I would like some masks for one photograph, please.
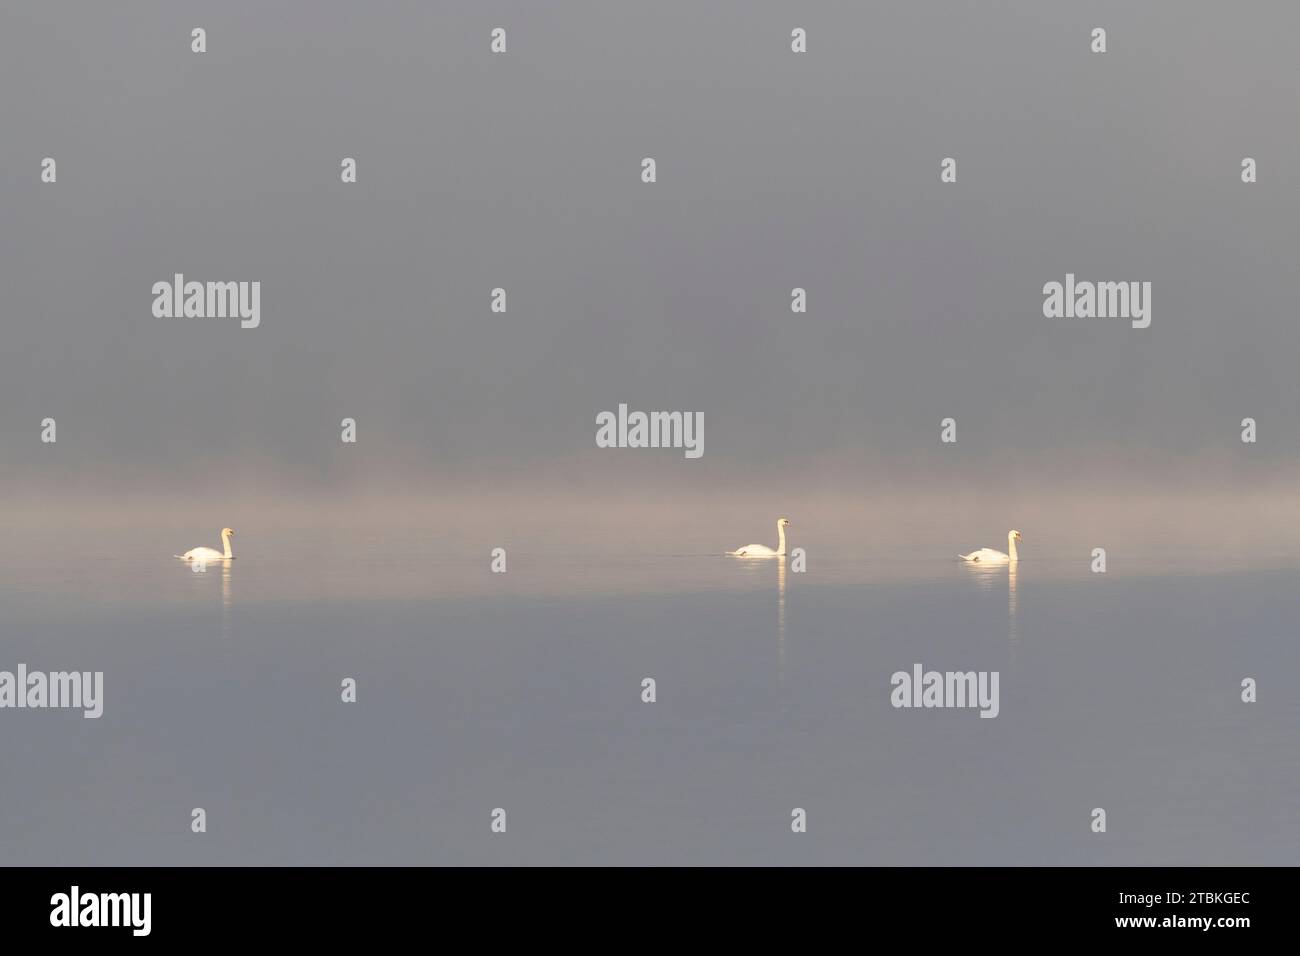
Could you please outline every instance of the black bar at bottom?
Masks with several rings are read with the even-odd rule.
[[[1194,935],[1228,944],[1258,930],[1280,931],[1286,927],[1297,871],[1286,868],[1041,868],[617,869],[225,868],[0,868],[0,921],[6,941],[35,936],[72,938],[82,944],[136,937],[176,942],[254,941],[278,938],[329,943],[398,941],[422,932],[451,942],[470,932],[470,943],[594,941],[676,945],[700,931],[763,942],[786,930],[820,937],[849,931],[861,940],[913,936],[918,942],[1028,940],[1064,935],[1184,941]]]

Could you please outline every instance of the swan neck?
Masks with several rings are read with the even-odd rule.
[[[778,532],[778,542],[777,553],[780,555],[786,555],[786,539],[784,527],[778,522],[777,526]]]
[[[1018,561],[1018,555],[1015,536],[1009,534],[1008,539],[1008,544],[1009,548],[1008,553],[1010,561]]]
[[[224,559],[231,559],[233,555],[230,542],[230,534],[224,533],[221,535],[224,552]]]

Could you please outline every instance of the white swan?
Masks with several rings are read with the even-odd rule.
[[[182,555],[173,555],[182,560],[203,562],[225,560],[230,560],[234,558],[230,543],[230,539],[235,533],[232,528],[222,528],[221,535],[224,553],[207,547],[199,547],[191,550]]]
[[[981,549],[958,557],[970,563],[977,563],[983,565],[1006,564],[1018,562],[1017,542],[1023,538],[1018,530],[1010,530],[1008,534],[1008,546],[1009,554],[986,548]]]
[[[782,517],[777,520],[778,545],[776,551],[762,544],[750,544],[726,553],[729,555],[752,557],[765,557],[784,556],[786,552],[786,542],[785,529],[790,523],[788,518]]]

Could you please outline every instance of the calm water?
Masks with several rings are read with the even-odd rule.
[[[506,575],[489,574],[487,560],[439,550],[413,534],[348,540],[285,534],[200,575],[171,560],[176,535],[138,535],[112,560],[67,560],[69,541],[34,539],[0,557],[0,614],[5,626],[1,668],[104,670],[106,711],[97,722],[68,711],[0,711],[0,765],[5,768],[0,860],[7,864],[1294,864],[1300,861],[1300,716],[1297,566],[1238,568],[1151,560],[1092,575],[1085,561],[1048,557],[983,575],[938,554],[875,562],[813,552],[806,575],[712,555],[562,553],[542,547],[511,551]],[[939,670],[1000,670],[1000,717],[987,721],[971,710],[893,710],[888,678],[918,662]],[[1259,703],[1240,703],[1240,680],[1258,678]],[[790,833],[791,807],[807,808],[808,833]],[[190,808],[207,809],[208,833],[190,833]],[[1108,833],[1089,832],[1090,809],[1107,809]],[[357,678],[358,703],[340,702],[340,680]],[[492,808],[507,809],[508,833],[490,833]],[[641,678],[656,678],[658,702],[641,703]]]

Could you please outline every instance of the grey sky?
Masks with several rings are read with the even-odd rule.
[[[438,479],[493,467],[559,478],[578,463],[594,462],[595,414],[618,407],[703,411],[708,468],[865,460],[898,477],[932,469],[941,417],[957,416],[961,461],[1070,470],[1110,462],[1156,469],[1240,453],[1239,419],[1260,419],[1255,461],[1288,468],[1300,461],[1295,296],[1300,129],[1295,122],[1295,48],[1300,12],[1293,4],[631,3],[6,4],[0,18],[0,254],[4,341],[0,359],[0,470],[15,484],[119,467],[163,484],[229,469],[328,478],[340,458],[339,419],[355,416],[368,467]],[[1117,320],[1045,320],[1040,287],[1070,272],[1083,279],[1152,281],[1153,326],[1140,332]],[[178,271],[195,280],[261,280],[262,328],[242,331],[236,321],[153,318],[150,285]],[[59,420],[57,460],[38,441],[43,417]],[[509,54],[489,55],[489,29],[508,29]],[[1108,28],[1110,53],[1088,52],[1091,27]],[[791,287],[808,288],[809,314],[790,314]],[[792,27],[809,30],[809,54],[788,52]],[[938,162],[956,156],[959,182],[941,186]],[[339,183],[341,157],[358,159],[359,183]],[[1258,159],[1260,183],[1240,183],[1241,157]],[[666,452],[652,466],[673,472],[698,466]],[[657,158],[659,183],[639,183],[641,157]],[[492,287],[508,289],[508,314],[488,312]],[[41,157],[58,160],[58,184],[39,183]],[[189,52],[191,27],[207,28],[209,53]],[[650,460],[622,457],[612,467],[634,473]]]

